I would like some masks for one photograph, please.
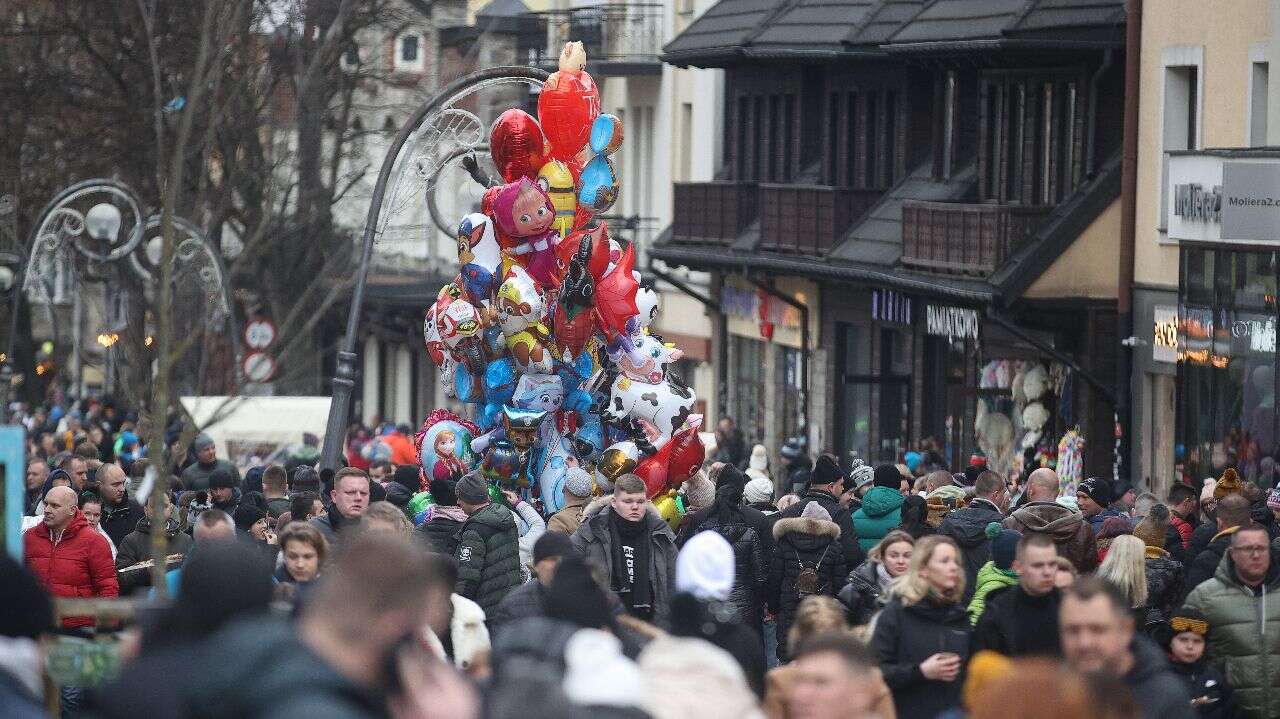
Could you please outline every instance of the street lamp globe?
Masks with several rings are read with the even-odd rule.
[[[96,240],[105,240],[113,243],[117,238],[122,221],[121,211],[114,205],[107,203],[100,203],[90,209],[85,218],[85,226],[90,237]]]

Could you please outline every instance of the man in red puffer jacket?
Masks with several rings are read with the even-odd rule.
[[[53,597],[117,597],[119,592],[115,567],[107,540],[90,526],[78,508],[75,492],[67,487],[54,487],[45,496],[44,521],[24,533],[24,563]],[[65,618],[63,625],[69,628],[93,626],[95,622],[89,616]]]

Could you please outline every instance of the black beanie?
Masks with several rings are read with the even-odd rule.
[[[569,535],[555,530],[550,530],[544,532],[536,541],[533,546],[532,557],[534,564],[549,558],[561,558],[577,554]]]
[[[822,454],[818,458],[812,471],[810,482],[810,486],[824,486],[844,479],[843,471],[841,471],[835,458],[828,454]]]
[[[5,554],[0,560],[0,606],[5,608],[0,614],[0,636],[36,638],[40,634],[53,629],[52,605],[49,597],[29,571]]]
[[[392,477],[392,481],[401,485],[408,489],[411,493],[416,493],[420,491],[420,484],[419,480],[420,470],[417,465],[399,465],[396,469]]]
[[[385,501],[387,497],[387,493],[384,487],[379,483],[375,481],[370,481],[369,483],[370,503],[381,501]]]
[[[237,530],[248,532],[257,521],[267,516],[267,512],[253,504],[249,503],[241,503],[235,510],[233,516]]]
[[[273,594],[272,567],[260,551],[244,542],[203,542],[197,551],[191,552],[183,566],[179,596],[160,619],[152,638],[160,641],[177,641],[202,638],[233,619],[267,610]],[[144,648],[149,643],[144,636]]]
[[[455,485],[457,484],[452,480],[447,480],[443,479],[434,481],[430,484],[430,491],[432,498],[434,504],[441,506],[457,506],[457,499]]]
[[[218,466],[208,475],[209,489],[228,488],[237,488],[239,484],[231,470],[223,466]]]
[[[903,476],[894,464],[881,464],[875,468],[873,478],[873,486],[890,488],[896,490],[900,490]]]
[[[607,598],[591,575],[588,567],[582,558],[574,556],[565,556],[558,566],[546,596],[546,613],[549,618],[570,622],[580,627],[598,629],[612,626],[612,617]]]
[[[725,464],[717,474],[715,482],[716,489],[726,486],[740,485],[745,486],[747,481],[742,471],[732,464]]]

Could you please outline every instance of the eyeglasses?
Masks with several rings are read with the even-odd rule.
[[[1241,547],[1230,547],[1231,551],[1240,554],[1251,556],[1260,556],[1268,551],[1270,547],[1264,546],[1243,546]]]

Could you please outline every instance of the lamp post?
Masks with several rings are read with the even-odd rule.
[[[456,129],[451,123],[437,123],[429,121],[448,115],[450,120],[467,117],[479,123],[470,113],[453,105],[460,100],[481,90],[504,84],[517,83],[540,87],[550,73],[537,68],[522,66],[500,66],[479,71],[457,79],[431,97],[413,113],[394,137],[386,154],[372,194],[363,235],[361,252],[343,342],[336,354],[335,372],[332,382],[332,394],[321,458],[321,468],[337,469],[344,439],[356,374],[358,330],[368,272],[385,194],[404,147],[420,131],[429,138],[426,146],[413,148],[419,160],[416,174],[423,180],[433,175],[423,164],[435,165],[447,149],[439,146],[443,139],[459,144]],[[407,176],[411,158],[406,157],[401,168],[401,178]],[[483,139],[483,132],[471,146]]]

